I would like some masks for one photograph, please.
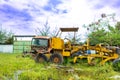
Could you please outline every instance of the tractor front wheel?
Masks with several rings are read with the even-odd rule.
[[[38,54],[35,59],[36,62],[38,63],[47,62],[48,60],[47,56],[46,56],[43,54]]]
[[[50,62],[57,64],[62,64],[63,62],[63,56],[62,55],[58,53],[53,53],[55,54],[52,54],[50,58]]]

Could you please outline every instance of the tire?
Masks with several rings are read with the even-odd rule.
[[[48,60],[47,56],[46,56],[43,54],[38,54],[35,59],[36,62],[39,63],[47,62]]]
[[[63,56],[62,55],[58,53],[55,53],[51,55],[50,58],[50,62],[57,64],[62,64],[63,62]]]
[[[120,71],[120,59],[115,59],[113,62],[112,67],[113,65],[113,70],[116,71]]]

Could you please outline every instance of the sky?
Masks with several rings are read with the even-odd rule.
[[[85,31],[83,27],[82,29],[82,25],[86,24],[86,25],[91,23],[100,18],[100,15],[103,13],[107,14],[111,14],[115,13],[116,14],[116,18],[119,22],[120,18],[120,0],[0,0],[0,26],[5,29],[8,30],[12,31],[15,35],[35,35],[36,33],[36,29],[39,28],[41,29],[44,25],[47,20],[48,20],[49,25],[51,28],[51,30],[55,28],[56,27],[79,27],[79,31],[81,34],[86,32]]]

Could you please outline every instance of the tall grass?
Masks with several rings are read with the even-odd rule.
[[[21,54],[6,54],[0,53],[0,80],[113,80],[115,79],[109,77],[116,75],[119,75],[119,73],[114,71],[112,68],[111,64],[106,64],[102,66],[98,65],[93,66],[89,66],[86,61],[84,61],[80,60],[80,62],[75,64],[69,63],[69,62],[61,67],[60,66],[48,63],[42,63],[44,64],[36,63],[35,63],[33,59],[30,58],[32,57],[22,57]]]

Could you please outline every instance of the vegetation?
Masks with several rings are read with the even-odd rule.
[[[13,38],[12,40],[13,33],[10,31],[8,31],[4,29],[1,27],[0,28],[0,43],[3,44],[12,44],[13,42]]]
[[[119,46],[120,44],[120,40],[119,42],[120,38],[120,35],[119,37],[120,31],[120,22],[116,22],[118,23],[114,26],[112,26],[111,27],[110,22],[112,18],[113,22],[115,21],[114,18],[115,15],[112,14],[112,15],[105,16],[105,15],[104,13],[104,18],[102,14],[102,18],[100,19],[96,22],[91,23],[89,26],[83,26],[86,28],[91,32],[88,34],[88,38],[90,38],[90,42],[92,46],[93,45],[100,43],[107,43],[111,45],[111,46],[115,45],[113,46]]]
[[[43,26],[44,27],[38,28],[36,29],[37,35],[44,36],[56,36],[56,34],[58,30],[58,28],[57,27],[53,28],[53,26],[51,31],[51,27],[50,27],[47,19],[45,23]]]
[[[75,43],[79,44],[81,39],[80,36],[82,36],[78,33],[75,33],[75,36],[74,33],[70,33],[72,32],[68,33],[68,39],[70,39],[71,43],[75,44],[73,43]]]
[[[94,66],[89,66],[86,61],[81,60],[81,62],[79,59],[79,63],[73,64],[69,62],[69,63],[61,65],[58,66],[58,65],[48,63],[44,63],[40,64],[41,63],[35,63],[34,61],[30,56],[26,57],[21,57],[21,54],[8,54],[6,53],[2,54],[1,52],[0,57],[0,80],[114,80],[114,76],[119,75],[120,75],[120,73],[113,71],[111,64],[107,64],[103,66],[98,65]]]

